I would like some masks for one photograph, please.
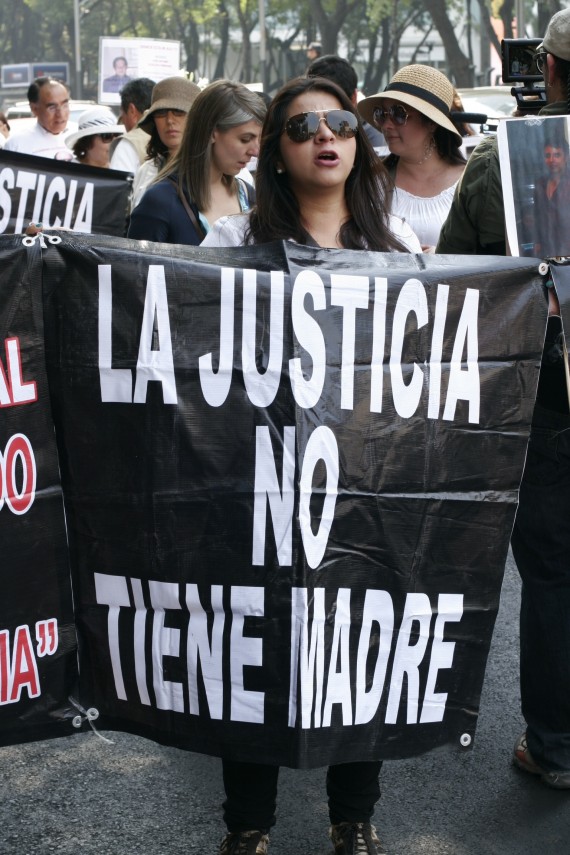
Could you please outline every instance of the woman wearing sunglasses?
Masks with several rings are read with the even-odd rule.
[[[286,84],[272,100],[262,132],[262,144],[256,172],[256,206],[249,216],[225,217],[217,223],[203,242],[203,246],[235,246],[288,239],[310,246],[385,251],[421,251],[420,244],[409,226],[387,212],[385,202],[389,184],[387,173],[371,147],[350,99],[332,81],[322,78],[299,78]]]
[[[133,182],[131,209],[136,206],[149,186],[169,159],[175,155],[180,147],[188,113],[200,90],[196,84],[181,76],[164,78],[153,87],[151,105],[138,123],[138,127],[151,136],[147,144],[147,158],[136,172]]]
[[[450,209],[455,189],[467,162],[461,152],[462,136],[450,117],[454,94],[453,86],[442,73],[431,67],[422,65],[410,65],[399,70],[383,92],[362,100],[358,106],[360,114],[383,133],[391,153],[384,162],[394,182],[391,212],[406,220],[420,239],[424,252],[434,252],[442,225]]]
[[[387,213],[384,201],[388,178],[365,133],[351,101],[334,82],[321,78],[300,78],[287,83],[272,99],[264,125],[256,177],[257,201],[250,215],[226,216],[215,224],[202,245],[213,247],[259,244],[278,239],[319,247],[421,252],[419,242],[409,227]],[[264,855],[268,852],[270,828],[274,825],[279,767],[239,762],[222,758],[225,793],[224,818],[228,831],[221,844],[220,855]],[[378,855],[384,852],[371,820],[380,793],[378,779],[381,761],[370,761],[330,766],[327,775],[330,833],[335,855]]]
[[[97,106],[87,110],[80,115],[78,122],[78,130],[65,138],[66,145],[74,152],[74,160],[84,165],[97,167],[108,168],[110,161],[110,149],[112,141],[123,134],[125,130],[124,126],[117,124],[117,120],[113,113],[108,108]]]
[[[154,183],[150,185],[137,206],[132,211],[128,237],[176,244],[197,245],[202,241],[213,223],[223,215],[249,210],[253,199],[253,187],[239,176],[250,160],[258,155],[261,127],[266,111],[265,104],[258,94],[247,89],[244,85],[227,80],[217,80],[206,87],[198,94],[189,111],[181,143],[177,153],[169,159]]]

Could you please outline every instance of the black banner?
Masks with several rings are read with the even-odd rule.
[[[142,253],[137,242],[65,235],[62,243],[45,248],[43,271],[48,374],[60,457],[80,647],[81,703],[100,710],[102,726],[131,730],[190,749],[250,761],[252,743],[259,761],[295,766],[416,755],[439,745],[471,746],[531,421],[546,315],[543,284],[536,259],[456,258],[314,250],[285,244],[221,251],[158,245]]]
[[[79,164],[10,152],[0,148],[0,234],[22,234],[29,222],[42,222],[46,228],[69,229],[75,232],[122,236],[126,233],[129,200],[132,178],[130,174],[113,170],[90,167]]]
[[[559,303],[567,353],[570,349],[570,264],[566,258],[561,258],[558,260],[551,260],[549,265],[543,261],[543,267],[549,286],[554,287]]]
[[[22,247],[22,238],[1,238],[0,317],[2,321],[2,339],[0,349],[0,527],[2,547],[2,596],[0,600],[0,743],[4,744],[72,733],[72,719],[78,712],[68,698],[77,698],[77,649],[61,487],[45,365],[41,282],[42,262],[40,246]]]

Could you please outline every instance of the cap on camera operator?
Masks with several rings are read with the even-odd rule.
[[[562,333],[558,302],[553,288],[549,288],[549,317],[527,458],[519,495],[519,504],[511,540],[515,560],[523,582],[520,621],[520,672],[522,711],[527,728],[514,745],[513,762],[520,769],[540,777],[543,783],[557,789],[570,789],[570,525],[570,414],[566,384]],[[493,137],[485,140],[475,149],[462,176],[447,220],[443,225],[436,251],[441,253],[506,254],[505,223],[497,139]],[[547,103],[540,111],[541,116],[570,114],[570,9],[564,9],[553,16],[535,56],[538,68],[544,77]]]

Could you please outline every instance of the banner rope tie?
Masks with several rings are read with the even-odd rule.
[[[72,706],[80,713],[72,718],[72,726],[78,729],[81,728],[84,721],[88,722],[95,735],[105,742],[113,745],[114,742],[100,733],[93,723],[99,716],[99,712],[96,708],[92,707],[86,710],[73,698],[70,696],[68,699]]]

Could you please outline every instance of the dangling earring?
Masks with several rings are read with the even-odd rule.
[[[285,170],[284,168],[280,166],[276,166],[276,170],[277,174],[282,174],[286,171]]]
[[[433,134],[429,141],[426,145],[424,151],[424,157],[415,163],[416,165],[420,165],[427,161],[431,156],[436,146],[435,140]]]

